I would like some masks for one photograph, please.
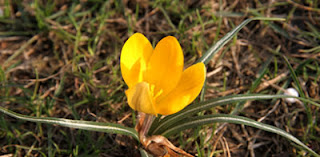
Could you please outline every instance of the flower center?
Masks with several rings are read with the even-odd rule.
[[[161,89],[157,91],[155,91],[155,85],[151,84],[150,87],[150,93],[152,93],[153,100],[156,100],[163,92],[163,90]]]

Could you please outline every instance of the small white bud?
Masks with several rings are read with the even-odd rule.
[[[299,94],[295,88],[289,88],[285,90],[284,95],[293,96],[299,97]],[[296,103],[294,102],[299,101],[295,98],[285,98],[286,101],[292,103]]]

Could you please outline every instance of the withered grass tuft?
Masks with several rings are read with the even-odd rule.
[[[191,64],[219,39],[233,28],[249,17],[281,17],[287,20],[282,22],[272,22],[256,21],[249,24],[213,58],[208,67],[205,100],[222,96],[247,93],[276,94],[290,87],[300,89],[304,96],[320,103],[320,41],[320,1],[274,1],[270,0],[258,1],[223,0],[217,1],[177,1],[146,0],[124,1],[82,0],[78,1],[66,0],[61,1],[47,0],[20,0],[16,1],[0,0],[0,106],[22,114],[41,117],[54,117],[116,123],[132,127],[135,122],[135,114],[126,103],[124,92],[126,87],[120,75],[119,60],[121,48],[126,39],[135,32],[143,32],[155,45],[163,36],[172,35],[177,37],[184,51],[186,66]],[[138,144],[134,139],[124,136],[71,129],[63,127],[22,121],[0,114],[0,155],[29,156],[140,156],[137,146]],[[190,153],[200,156],[278,156],[282,155],[297,156],[304,156],[305,152],[297,149],[288,141],[276,135],[246,126],[230,124],[215,124],[184,131],[179,135],[170,138],[173,143]],[[241,104],[231,104],[206,111],[198,114],[225,113],[233,113],[276,126],[293,134],[315,151],[320,153],[320,121],[319,108],[308,104],[290,103],[279,99],[270,101],[252,101]],[[292,68],[291,71],[283,56],[287,58]]]

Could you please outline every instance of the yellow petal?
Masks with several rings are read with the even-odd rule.
[[[180,79],[181,75],[183,71],[184,58],[182,50],[180,45],[176,38],[171,36],[169,36],[162,39],[156,46],[153,53],[147,66],[147,71],[144,80],[149,83],[155,86],[154,93],[158,93],[160,92],[165,95],[171,91],[177,84]]]
[[[136,33],[130,37],[125,43],[122,49],[121,53],[120,62],[120,66],[123,78],[126,83],[129,87],[129,88],[134,86],[137,83],[142,81],[143,75],[146,69],[146,65],[151,56],[153,49],[151,44],[145,36],[140,33]]]
[[[205,67],[203,63],[198,63],[194,65],[193,65],[185,70],[182,75],[181,79],[175,89],[172,91],[165,97],[161,99],[156,100],[156,109],[159,114],[166,115],[172,114],[177,112],[181,110],[189,104],[197,97],[201,90],[205,81],[206,71]]]
[[[129,106],[133,109],[138,111],[146,113],[155,115],[157,114],[154,107],[154,102],[152,93],[150,91],[150,87],[148,83],[144,82],[137,83],[134,87],[130,88],[125,92],[127,97]]]

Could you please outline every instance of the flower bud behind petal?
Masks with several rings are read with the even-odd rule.
[[[150,114],[155,115],[157,114],[154,107],[154,102],[151,91],[150,92],[150,87],[149,83],[145,82],[141,82],[137,84],[134,87],[130,88],[125,92],[128,99],[128,103],[131,108],[138,111]]]

